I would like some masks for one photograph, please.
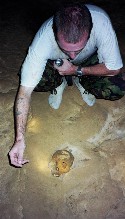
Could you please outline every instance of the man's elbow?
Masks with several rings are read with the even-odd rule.
[[[113,76],[117,75],[121,73],[121,69],[117,69],[119,70],[110,70],[108,75]]]
[[[121,71],[121,69],[116,70],[114,71],[114,75],[116,75],[120,73]]]
[[[18,94],[19,94],[28,98],[30,98],[34,88],[30,87],[28,87],[20,85]]]

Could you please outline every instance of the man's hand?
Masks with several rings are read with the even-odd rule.
[[[17,141],[19,142],[15,142],[12,148],[9,153],[9,156],[11,165],[12,165],[16,167],[21,167],[25,164],[29,162],[29,160],[23,159],[24,149],[25,151],[25,146],[24,141]]]
[[[63,65],[59,67],[55,64],[54,63],[54,68],[57,69],[60,75],[75,75],[77,67],[78,66],[73,65],[71,62],[66,59],[63,59]]]

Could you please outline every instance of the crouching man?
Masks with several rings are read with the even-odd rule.
[[[93,5],[87,5],[76,3],[72,3],[64,6],[43,24],[37,33],[29,49],[28,54],[23,64],[21,71],[21,78],[20,85],[16,100],[15,108],[16,130],[16,136],[14,144],[9,153],[11,164],[15,166],[20,167],[29,161],[23,158],[23,154],[25,149],[25,132],[31,96],[32,92],[35,91],[39,92],[50,91],[51,93],[48,100],[51,107],[55,109],[59,109],[62,99],[63,92],[67,85],[66,75],[72,77],[73,84],[76,85],[80,92],[83,100],[90,106],[94,105],[96,98],[101,98],[111,100],[116,100],[124,96],[125,90],[125,83],[121,76],[120,71],[123,65],[122,62],[116,35],[109,18],[105,11],[100,8]],[[63,60],[62,66],[57,66],[54,61],[59,58]]]

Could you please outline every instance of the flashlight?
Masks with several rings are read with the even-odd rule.
[[[55,59],[55,64],[59,67],[63,65],[63,60],[59,58],[56,60]]]
[[[66,75],[65,78],[67,82],[68,86],[72,86],[73,84],[72,80],[72,76],[70,75]],[[59,67],[63,65],[63,60],[61,58],[57,58],[59,59],[55,60],[55,64]]]

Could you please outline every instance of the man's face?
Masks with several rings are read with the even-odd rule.
[[[59,46],[60,49],[67,55],[72,59],[74,59],[82,50],[86,46],[88,39],[88,35],[86,32],[83,37],[79,42],[75,43],[69,43],[65,41],[62,34],[58,33],[57,36],[57,42]]]

